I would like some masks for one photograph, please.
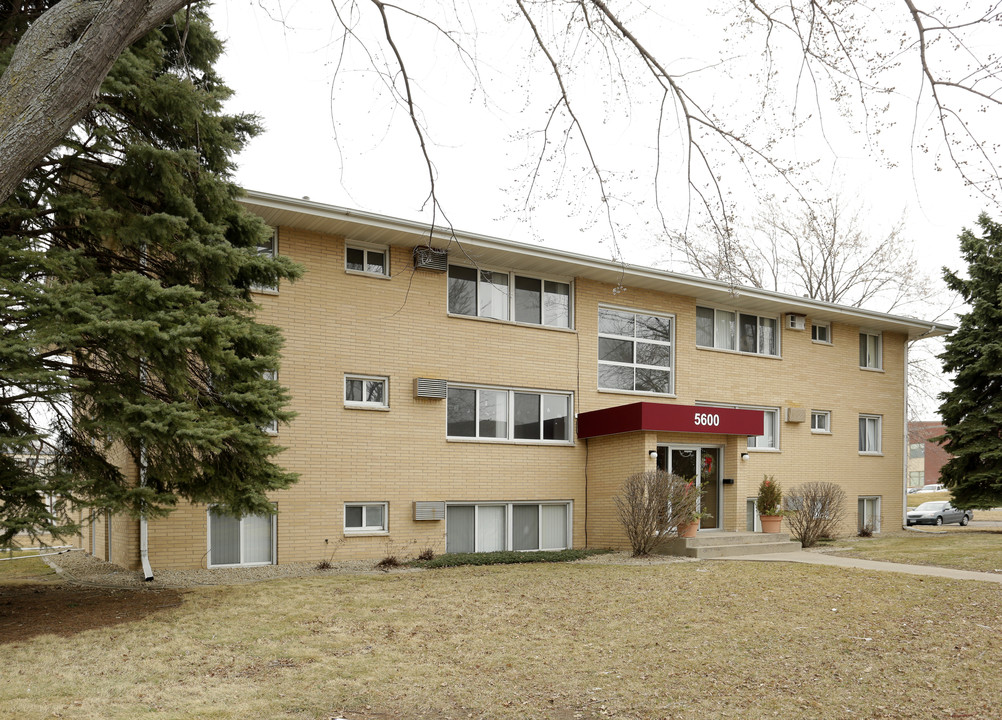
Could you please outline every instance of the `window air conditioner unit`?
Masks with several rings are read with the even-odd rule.
[[[791,407],[786,407],[786,423],[802,423],[806,421],[806,412],[805,408]]]
[[[424,269],[436,272],[446,272],[448,267],[448,251],[445,249],[435,248],[428,246],[416,246],[413,251],[414,265],[415,269]]]
[[[445,519],[445,502],[435,501],[414,501],[414,521],[436,521]]]
[[[414,383],[414,396],[420,398],[447,399],[447,381],[443,379],[421,378],[415,378]]]
[[[787,314],[787,328],[791,330],[804,330],[806,325],[806,316],[799,314]]]

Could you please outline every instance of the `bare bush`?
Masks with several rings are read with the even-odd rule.
[[[658,470],[638,473],[631,476],[623,483],[619,494],[614,498],[618,511],[619,519],[625,530],[635,557],[649,555],[668,538],[677,533],[678,524],[689,522],[698,512],[699,493],[691,481],[667,472]]]
[[[791,535],[806,548],[814,546],[821,538],[834,537],[844,515],[846,494],[842,488],[832,482],[808,482],[786,492],[786,519],[791,531]]]

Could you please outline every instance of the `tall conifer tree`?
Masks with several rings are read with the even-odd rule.
[[[940,412],[946,428],[943,440],[952,457],[943,467],[941,477],[952,493],[954,504],[963,508],[991,508],[1002,504],[1002,227],[983,213],[978,220],[980,235],[966,229],[960,236],[961,248],[967,267],[967,279],[944,269],[944,277],[948,287],[957,292],[970,310],[960,317],[959,328],[947,338],[945,351],[941,356],[945,372],[955,375],[953,388],[941,394]]]
[[[274,462],[279,449],[261,427],[290,420],[287,393],[268,374],[278,368],[281,337],[277,329],[255,322],[251,287],[294,279],[300,270],[288,260],[257,253],[272,231],[238,204],[239,189],[231,183],[232,157],[259,129],[254,116],[224,114],[221,103],[231,94],[212,69],[222,47],[197,5],[141,39],[123,53],[102,86],[99,103],[23,182],[0,213],[0,546],[20,531],[70,533],[75,527],[64,511],[75,506],[149,514],[166,512],[181,499],[221,503],[234,513],[270,511],[266,492],[289,486],[296,478]],[[0,5],[0,73],[26,27],[55,1]],[[43,495],[60,497],[54,508]]]

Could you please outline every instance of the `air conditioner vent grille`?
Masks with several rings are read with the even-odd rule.
[[[445,502],[435,501],[414,501],[414,521],[437,521],[445,519]]]
[[[414,383],[414,393],[415,397],[423,398],[446,399],[447,397],[448,385],[447,381],[443,379],[421,378],[415,378]]]
[[[446,272],[448,268],[448,251],[444,249],[429,247],[431,246],[416,246],[413,251],[414,265],[415,268],[428,270],[436,272]]]

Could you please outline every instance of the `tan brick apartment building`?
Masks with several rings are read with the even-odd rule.
[[[166,519],[149,520],[148,527],[124,518],[103,518],[79,538],[83,548],[124,565],[139,566],[141,535],[145,530],[152,569],[321,560],[336,549],[336,559],[434,552],[625,546],[613,499],[627,475],[657,466],[700,477],[708,486],[703,532],[756,528],[752,499],[765,473],[789,488],[812,479],[839,482],[849,497],[847,533],[864,523],[897,529],[902,523],[905,468],[906,340],[949,332],[949,327],[471,234],[434,231],[422,224],[262,193],[250,193],[245,204],[276,229],[276,250],[306,267],[302,281],[259,293],[260,318],[282,328],[287,342],[277,379],[291,391],[297,419],[276,431],[276,441],[287,448],[279,461],[301,476],[297,485],[274,495],[276,516],[232,519],[204,506],[183,506]]]

